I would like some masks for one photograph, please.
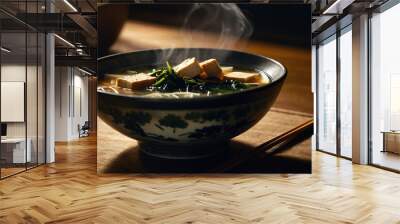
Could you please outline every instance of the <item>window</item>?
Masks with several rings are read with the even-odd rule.
[[[318,131],[317,136],[317,149],[331,153],[336,153],[336,115],[336,79],[337,75],[336,56],[336,36],[333,36],[318,46],[317,55],[318,70],[317,97],[317,127]]]
[[[398,54],[400,51],[400,31],[397,24],[400,20],[400,3],[381,13],[374,14],[371,20],[371,77],[370,118],[371,124],[370,137],[372,142],[371,149],[371,162],[376,165],[382,166],[393,169],[400,170],[400,71],[400,66]]]
[[[352,25],[349,25],[318,45],[317,56],[316,62],[317,62],[317,116],[317,149],[323,151],[347,158],[352,158]]]
[[[352,158],[352,38],[351,25],[343,30],[340,39],[340,57],[339,61],[340,61],[340,101],[340,154],[345,157]]]

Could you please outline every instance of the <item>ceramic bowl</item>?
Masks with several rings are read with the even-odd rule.
[[[217,49],[191,48],[183,48],[179,49],[163,49],[139,51],[108,56],[98,59],[100,77],[110,73],[114,73],[129,68],[139,68],[157,66],[164,63],[165,52],[173,52],[168,58],[168,61],[174,64],[178,63],[188,56],[194,56],[201,60],[215,58],[224,66],[232,65],[236,67],[256,70],[263,75],[267,75],[271,81],[270,84],[229,94],[176,99],[172,98],[152,98],[141,96],[126,96],[98,90],[98,110],[100,118],[109,125],[123,134],[139,141],[140,149],[147,154],[158,157],[172,159],[191,159],[207,157],[220,152],[229,140],[247,130],[258,122],[267,112],[276,99],[278,95],[286,77],[286,69],[281,63],[266,57],[237,51]]]

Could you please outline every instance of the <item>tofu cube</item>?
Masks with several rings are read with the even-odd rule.
[[[103,80],[103,83],[108,83],[112,85],[116,85],[116,81],[117,79],[122,77],[122,75],[120,74],[106,74]]]
[[[128,85],[128,80],[125,78],[117,78],[116,81],[116,86],[123,88],[129,88]]]
[[[223,79],[223,73],[221,68],[217,60],[215,59],[208,59],[208,60],[201,62],[200,65],[205,73],[206,73],[208,77],[212,77],[217,78],[221,80]]]
[[[233,66],[228,66],[230,67],[221,67],[222,71],[224,74],[229,74],[227,73],[233,72]]]
[[[185,60],[183,62],[176,66],[175,65],[174,69],[178,76],[192,78],[199,75],[202,71],[202,70],[197,60],[193,57]]]
[[[208,78],[207,74],[203,71],[202,71],[199,76],[201,79],[207,79]]]
[[[224,75],[224,76],[226,79],[235,80],[247,83],[254,82],[259,82],[261,78],[261,76],[259,73],[253,72],[254,73],[248,72],[233,72],[229,73]]]
[[[156,77],[151,76],[143,73],[140,73],[136,75],[125,76],[116,80],[116,85],[119,87],[124,88],[128,88],[133,90],[137,90],[142,89],[153,84],[156,80]]]

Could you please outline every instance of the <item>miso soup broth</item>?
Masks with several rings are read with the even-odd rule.
[[[139,95],[150,97],[183,98],[212,95],[218,95],[240,91],[251,88],[270,83],[270,77],[266,74],[253,70],[246,70],[232,66],[220,66],[216,59],[209,59],[200,63],[194,58],[190,58],[177,65],[173,66],[166,62],[165,66],[154,68],[128,69],[116,74],[105,74],[105,76],[99,83],[98,89],[101,91],[115,93],[128,96]]]

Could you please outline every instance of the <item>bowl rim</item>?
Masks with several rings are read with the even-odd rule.
[[[282,69],[282,75],[278,79],[274,80],[269,83],[265,85],[261,85],[256,87],[219,95],[199,96],[188,98],[167,98],[149,97],[137,95],[123,95],[115,93],[107,92],[97,89],[97,93],[106,95],[119,97],[134,100],[139,102],[156,103],[162,102],[174,104],[178,103],[201,102],[207,102],[216,100],[220,100],[229,99],[233,97],[247,95],[245,94],[252,93],[262,91],[276,85],[280,84],[287,76],[287,68],[283,64],[276,60],[262,55],[235,50],[230,49],[212,48],[155,48],[153,49],[148,49],[128,52],[118,53],[113,54],[104,56],[97,59],[98,63],[103,60],[111,59],[111,58],[133,54],[141,52],[146,52],[175,49],[179,50],[191,49],[195,50],[195,49],[215,51],[216,50],[235,52],[235,53],[251,55],[257,57],[263,58],[273,62],[277,65]]]

